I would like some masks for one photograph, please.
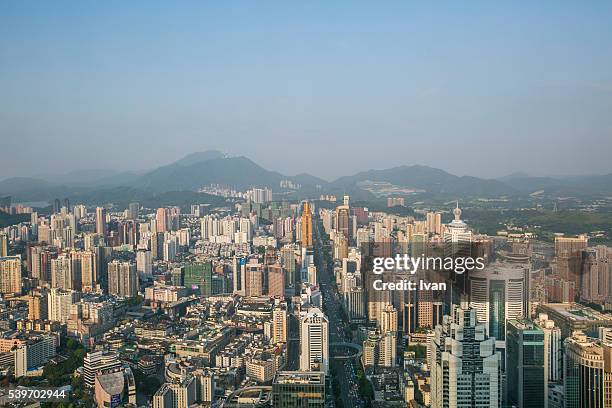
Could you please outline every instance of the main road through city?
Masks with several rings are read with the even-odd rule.
[[[318,223],[313,222],[313,227],[315,234],[315,261],[317,268],[317,278],[320,284],[323,300],[323,305],[324,311],[329,320],[329,343],[346,342],[351,342],[347,338],[344,330],[347,324],[343,321],[340,309],[340,299],[331,284],[332,280],[328,266],[324,263],[322,254],[323,248],[323,243],[319,231]],[[340,386],[340,396],[343,402],[344,408],[355,408],[363,407],[364,403],[359,396],[357,383],[355,362],[351,360],[336,360],[330,359],[330,368],[333,368],[335,372],[335,378],[338,382]]]

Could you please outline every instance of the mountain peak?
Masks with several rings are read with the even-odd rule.
[[[183,166],[187,166],[201,162],[205,162],[206,161],[225,157],[226,155],[220,151],[216,150],[209,150],[201,152],[196,152],[189,154],[178,160],[174,163]]]

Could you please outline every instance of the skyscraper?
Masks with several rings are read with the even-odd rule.
[[[132,219],[133,220],[137,219],[139,216],[139,212],[140,206],[138,202],[134,202],[129,204],[128,209],[128,218]]]
[[[144,276],[148,277],[152,276],[152,259],[151,252],[147,250],[141,249],[137,251],[136,259],[137,265],[137,271],[140,276]]]
[[[301,239],[302,247],[307,248],[312,248],[312,217],[310,205],[309,201],[304,201],[301,220]]]
[[[300,327],[301,334],[300,339],[301,344],[300,353],[300,371],[319,371],[328,372],[329,362],[329,354],[328,319],[319,308],[312,308],[301,318]]]
[[[96,233],[102,235],[100,236],[106,237],[107,233],[106,212],[106,210],[102,207],[97,207],[96,210]]]
[[[108,288],[109,294],[124,297],[134,297],[138,292],[138,277],[136,271],[136,264],[129,262],[123,262],[115,260],[108,264]]]
[[[156,220],[157,232],[164,232],[169,230],[169,225],[168,227],[169,219],[169,212],[168,208],[158,208],[156,214]]]
[[[484,326],[476,322],[476,310],[467,308],[461,308],[454,305],[452,309],[452,316],[444,316],[442,325],[436,326],[435,335],[430,345],[431,351],[431,408],[454,407],[497,408],[501,406],[502,399],[501,370],[501,360],[500,354],[496,352],[494,339],[486,336]]]
[[[274,264],[266,266],[268,273],[268,295],[271,297],[276,297],[285,298],[285,272],[280,264]]]
[[[325,374],[321,372],[279,371],[274,378],[272,386],[272,403],[275,408],[325,408]]]
[[[75,289],[73,276],[72,265],[71,259],[65,255],[61,255],[54,259],[51,260],[51,288],[59,288],[67,290]]]
[[[48,316],[49,320],[64,323],[66,323],[70,315],[70,308],[76,299],[76,295],[74,291],[57,288],[52,288],[48,294]]]
[[[563,380],[565,408],[602,408],[612,406],[612,349],[609,344],[595,339],[588,338],[583,332],[577,331],[572,336],[565,339],[564,347],[565,351]]]
[[[6,257],[0,257],[0,294],[21,294],[21,255],[16,256]]]
[[[271,341],[274,343],[283,342],[283,343],[287,342],[287,335],[288,315],[286,305],[282,304],[273,309],[272,314],[272,330]]]
[[[498,347],[503,347],[506,330],[506,322],[511,319],[516,319],[527,314],[528,310],[528,296],[529,264],[521,262],[499,261],[487,265],[484,269],[471,271],[469,276],[470,290],[470,307],[474,308],[479,322],[485,324],[487,335],[495,338],[498,342]]]
[[[337,232],[342,233],[347,240],[347,241],[351,241],[352,237],[352,232],[350,210],[348,196],[345,196],[345,199],[343,205],[336,207],[336,228]]]
[[[5,233],[1,233],[0,231],[0,258],[8,256],[8,235]]]
[[[263,286],[264,282],[263,277],[263,265],[258,263],[249,263],[245,265],[244,280],[245,284],[244,289],[245,296],[250,297],[255,297],[263,295]]]
[[[548,370],[546,366],[546,354],[543,330],[531,321],[525,319],[508,321],[506,344],[506,352],[507,360],[506,369],[508,402],[519,408],[534,408],[547,407],[548,397]]]
[[[563,364],[563,351],[561,341],[561,329],[555,326],[555,322],[549,319],[547,314],[541,312],[535,322],[542,330],[544,334],[545,354],[546,362],[545,367],[547,367],[548,373],[548,381],[553,382],[557,382],[561,379]]]

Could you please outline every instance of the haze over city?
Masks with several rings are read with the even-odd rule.
[[[328,180],[368,169],[417,164],[433,166],[456,174],[493,178],[520,171],[535,175],[610,173],[612,85],[612,4],[559,2],[499,4],[487,3],[428,5],[388,2],[383,5],[351,2],[289,4],[281,2],[216,4],[212,3],[112,2],[89,4],[62,2],[4,2],[0,7],[0,178],[56,174],[85,169],[148,170],[173,161],[191,152],[218,149],[232,155],[244,155],[268,169],[291,175],[307,172]]]

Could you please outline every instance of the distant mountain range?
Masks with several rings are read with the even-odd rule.
[[[206,151],[191,154],[173,163],[145,172],[124,172],[97,170],[80,171],[62,175],[11,178],[0,181],[0,196],[12,196],[14,201],[44,201],[59,197],[64,197],[87,200],[87,196],[97,200],[104,199],[106,191],[110,198],[127,191],[152,195],[178,191],[193,191],[211,184],[218,184],[242,190],[255,186],[268,186],[280,192],[280,180],[290,180],[303,186],[300,192],[285,192],[289,194],[308,196],[325,193],[338,195],[348,193],[360,199],[368,199],[378,194],[396,194],[406,190],[414,190],[427,195],[457,197],[491,197],[525,195],[536,193],[551,196],[599,196],[612,195],[612,174],[553,178],[549,177],[533,177],[520,173],[497,179],[488,179],[466,176],[457,176],[440,169],[420,165],[402,166],[381,170],[368,170],[330,182],[305,173],[294,176],[289,176],[265,169],[246,157],[230,157],[218,151]]]

